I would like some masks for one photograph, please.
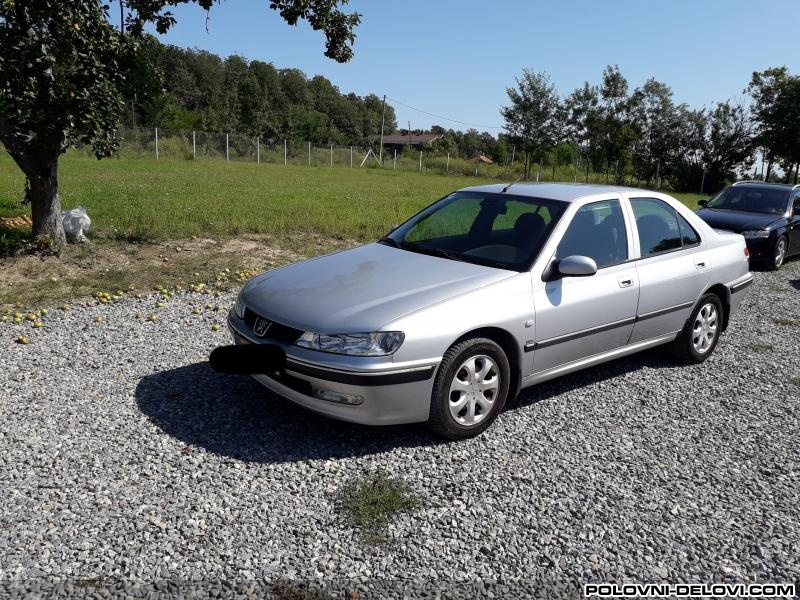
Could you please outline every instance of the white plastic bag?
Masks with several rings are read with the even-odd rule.
[[[83,207],[79,206],[71,210],[63,211],[63,226],[68,240],[75,242],[84,242],[88,240],[84,234],[90,227],[91,221],[86,211]]]

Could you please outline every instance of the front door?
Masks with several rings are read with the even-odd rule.
[[[789,254],[795,254],[800,253],[800,190],[797,190],[794,195],[791,209],[791,213],[789,217],[790,222],[788,227],[789,245]]]
[[[529,350],[533,350],[533,373],[537,375],[567,364],[626,345],[632,332],[638,303],[639,283],[635,265],[629,262],[629,246],[626,222],[619,199],[588,203],[577,211],[559,243],[553,259],[557,260],[573,255],[587,256],[595,260],[599,269],[594,275],[583,277],[558,276],[542,282],[540,277],[534,276],[535,339]]]

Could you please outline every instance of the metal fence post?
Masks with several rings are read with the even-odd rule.
[[[353,164],[353,148],[354,147],[350,146],[350,168],[352,168]]]
[[[446,166],[446,174],[450,175],[449,174],[449,168],[450,158],[450,154],[448,151],[447,155]]]
[[[257,164],[260,164],[260,138],[258,135],[256,139],[257,151]]]
[[[706,172],[705,167],[702,172],[702,176],[700,188],[700,192],[701,194],[703,193],[704,183]]]
[[[309,140],[308,145],[308,166],[311,166],[311,143]]]
[[[397,150],[395,147],[394,151],[393,168],[393,170],[396,170],[397,166]]]
[[[577,179],[578,173],[580,166],[580,157],[579,154],[576,158],[574,175],[573,182],[577,182]]]
[[[155,130],[155,155],[157,161],[159,158],[158,136],[158,127],[156,127]]]
[[[196,158],[196,133],[194,130],[192,133],[193,158],[194,161]]]
[[[288,143],[286,139],[284,141],[284,166],[288,166]]]
[[[332,168],[334,159],[333,158],[333,144],[331,144],[330,147],[330,165]]]
[[[515,146],[512,146],[512,153],[510,167],[513,168],[513,166],[515,158]]]
[[[422,150],[420,150],[419,163],[419,170],[421,173],[422,169]]]
[[[229,161],[229,135],[230,134],[226,133],[226,161]]]

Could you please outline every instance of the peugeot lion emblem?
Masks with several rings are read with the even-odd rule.
[[[268,331],[272,323],[267,319],[262,317],[258,317],[254,324],[254,332],[256,336],[260,337],[264,337]]]

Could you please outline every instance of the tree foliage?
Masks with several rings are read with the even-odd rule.
[[[329,80],[319,75],[309,78],[297,69],[279,69],[270,63],[233,56],[223,59],[207,51],[166,46],[149,37],[139,58],[140,66],[137,71],[138,84],[127,91],[126,123],[131,124],[134,119],[139,126],[229,132],[269,138],[301,139],[315,143],[360,144],[373,144],[380,133],[383,105],[381,98],[373,94],[362,97],[352,93],[344,94]],[[394,108],[387,104],[385,133],[393,133],[397,126]],[[138,102],[139,89],[151,90]]]
[[[509,135],[524,151],[524,171],[526,176],[530,175],[531,161],[539,156],[543,150],[555,144],[560,130],[559,118],[560,100],[547,73],[538,73],[524,68],[521,78],[516,78],[516,87],[510,87],[506,90],[510,104],[501,108],[500,112],[505,121],[505,127]]]
[[[752,119],[756,129],[755,143],[763,149],[768,161],[766,176],[769,179],[774,161],[779,160],[783,162],[789,175],[793,165],[800,163],[800,76],[792,76],[786,67],[781,67],[753,73],[752,79],[746,90],[753,99]],[[795,171],[795,184],[797,176]]]

